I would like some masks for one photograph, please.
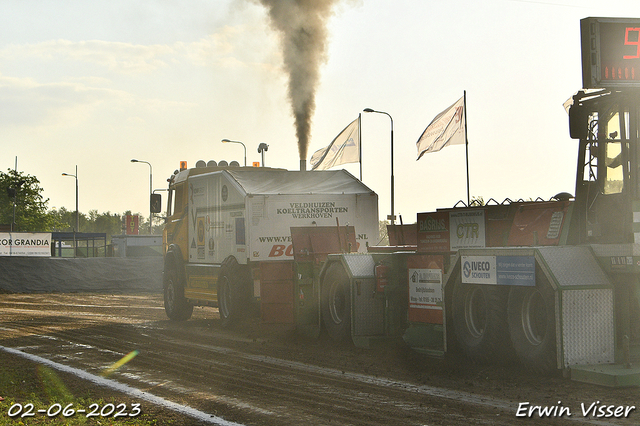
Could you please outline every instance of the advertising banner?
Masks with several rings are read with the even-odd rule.
[[[352,251],[365,251],[367,244],[372,245],[377,242],[378,228],[376,203],[377,199],[368,195],[360,196],[353,194],[338,195],[333,193],[325,195],[285,195],[271,196],[265,200],[265,204],[258,204],[255,197],[250,210],[251,220],[250,232],[252,236],[250,257],[252,261],[273,260],[285,260],[293,258],[293,246],[290,228],[306,226],[332,226],[348,224],[355,227],[357,245]]]
[[[417,217],[418,223],[418,239],[417,244],[418,252],[450,252],[449,212],[433,212],[431,213],[418,213]]]
[[[444,257],[441,255],[419,255],[417,256],[408,256],[407,261],[409,292],[409,306],[408,319],[412,322],[419,322],[435,324],[443,324],[443,292],[442,287],[443,281]]]
[[[497,284],[503,285],[535,286],[535,258],[532,256],[497,256]]]
[[[433,309],[442,310],[442,271],[439,269],[408,269],[410,285],[409,299],[410,307],[416,308]]]
[[[528,286],[535,286],[535,258],[532,256],[461,256],[462,279],[462,283],[475,284],[509,285]]]
[[[486,246],[485,233],[485,217],[484,210],[474,210],[470,211],[450,212],[450,249],[453,251],[464,248],[483,248]]]
[[[461,256],[462,278],[462,282],[472,284],[497,284],[496,263],[496,256]]]
[[[359,117],[352,122],[326,147],[316,151],[311,157],[310,162],[313,170],[326,170],[339,165],[349,163],[355,163],[360,161],[359,123],[360,119]]]
[[[0,256],[26,256],[51,257],[51,233],[0,233]]]
[[[139,216],[137,215],[126,215],[126,234],[129,235],[138,235],[139,233]]]
[[[464,104],[464,96],[451,106],[436,116],[424,131],[417,142],[418,160],[426,153],[432,152],[436,152],[447,146],[466,143]]]

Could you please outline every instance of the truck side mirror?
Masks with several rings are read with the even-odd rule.
[[[159,213],[162,211],[161,202],[161,194],[158,194],[152,193],[150,197],[150,209],[151,213]]]
[[[573,139],[587,139],[588,135],[588,113],[585,107],[578,104],[573,104],[569,110],[569,121],[570,137]]]

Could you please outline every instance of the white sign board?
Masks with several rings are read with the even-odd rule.
[[[51,257],[51,233],[0,233],[0,256],[20,256]]]
[[[290,227],[301,226],[323,226],[350,225],[355,227],[357,247],[353,251],[365,252],[367,244],[372,245],[376,243],[378,237],[377,198],[367,194],[287,195],[283,194],[264,197],[263,201],[257,196],[253,197],[248,216],[252,219],[249,225],[250,235],[250,257],[252,261],[275,260],[286,260],[293,259],[293,248],[290,232]]]
[[[474,284],[497,284],[496,260],[496,256],[461,256],[462,280],[463,283]]]
[[[442,271],[439,269],[409,269],[409,289],[410,293],[409,306],[413,308],[442,310]]]
[[[450,250],[453,251],[464,248],[484,248],[486,244],[485,235],[485,223],[484,210],[475,210],[471,211],[451,212],[449,217],[450,221]]]

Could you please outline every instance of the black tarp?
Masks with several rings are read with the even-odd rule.
[[[162,257],[128,258],[65,258],[9,257],[0,257],[0,291],[19,293],[46,292],[103,292],[112,293],[135,292],[162,292]]]

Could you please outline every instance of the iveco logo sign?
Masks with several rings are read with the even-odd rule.
[[[463,271],[465,278],[491,278],[491,266],[490,262],[486,261],[465,261],[463,265]]]
[[[469,278],[471,274],[471,270],[470,261],[469,263],[468,261],[464,263],[463,268],[464,277]]]

